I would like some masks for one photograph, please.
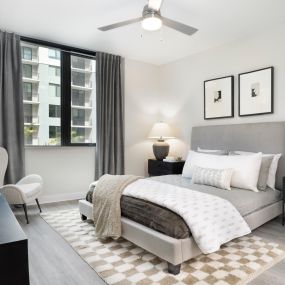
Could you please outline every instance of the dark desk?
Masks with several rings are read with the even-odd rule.
[[[3,195],[0,194],[0,284],[7,285],[29,285],[28,253],[28,240],[15,217]]]

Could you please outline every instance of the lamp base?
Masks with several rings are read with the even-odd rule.
[[[163,140],[159,140],[153,144],[153,152],[156,159],[161,161],[162,160],[168,156],[169,150],[169,144],[167,143]]]

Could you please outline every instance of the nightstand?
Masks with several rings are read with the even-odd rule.
[[[185,163],[185,161],[169,162],[161,161],[153,159],[149,159],[148,162],[148,172],[150,176],[156,176],[174,174],[181,174]]]

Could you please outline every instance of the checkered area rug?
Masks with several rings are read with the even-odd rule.
[[[42,214],[43,219],[62,235],[63,237],[74,249],[99,275],[107,284],[126,285],[132,284],[143,285],[182,285],[186,284],[205,285],[237,285],[246,284],[260,274],[281,260],[285,258],[285,249],[281,248],[277,243],[265,241],[259,237],[252,235],[240,238],[226,244],[217,252],[207,255],[202,255],[187,262],[183,263],[180,274],[175,276],[167,273],[167,263],[150,253],[122,238],[116,241],[111,239],[103,241],[98,240],[94,234],[94,227],[91,221],[83,222],[80,218],[79,212],[76,210],[66,210]]]

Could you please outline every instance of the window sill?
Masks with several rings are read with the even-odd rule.
[[[80,147],[84,148],[88,147],[86,148],[95,148],[96,146],[96,144],[88,144],[86,145],[72,145],[56,146],[50,146],[46,145],[48,146],[43,145],[35,146],[37,145],[33,146],[26,146],[23,148],[28,149],[54,149],[71,148],[76,148]]]

